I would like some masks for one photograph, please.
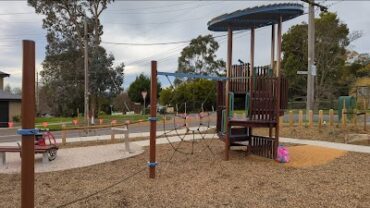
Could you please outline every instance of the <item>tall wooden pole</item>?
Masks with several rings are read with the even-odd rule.
[[[21,105],[22,125],[22,129],[35,129],[35,42],[28,40],[23,40],[23,62],[22,91],[22,101]],[[34,150],[34,135],[22,135],[21,156],[22,156],[21,163],[21,207],[23,208],[34,207],[34,157],[35,159]]]
[[[314,77],[312,74],[312,66],[314,65],[315,49],[315,24],[314,19],[315,15],[314,0],[311,0],[309,4],[309,8],[308,35],[308,65],[307,86],[307,90],[306,111],[309,112],[309,110],[313,110],[314,106]]]
[[[280,93],[281,87],[281,79],[280,75],[281,71],[281,55],[282,35],[282,17],[280,17],[279,20],[278,24],[277,50],[277,71],[276,69],[277,82],[276,103],[276,120],[275,137],[274,150],[275,148],[274,155],[274,159],[276,158],[277,154],[277,150],[279,143],[279,138],[280,118],[280,107],[281,91]]]
[[[226,124],[225,147],[225,154],[224,158],[225,160],[229,160],[230,139],[229,118],[230,117],[229,112],[229,107],[230,109],[229,103],[229,99],[230,83],[229,79],[226,80],[225,99],[225,109],[226,113],[225,113]],[[232,65],[232,44],[233,34],[232,29],[229,25],[228,30],[228,36],[227,55],[227,78],[230,78],[230,76]]]
[[[150,100],[150,116],[149,120],[150,122],[150,140],[149,159],[149,177],[151,178],[155,178],[156,155],[156,119],[157,99],[157,62],[152,60],[151,65],[151,79]]]
[[[84,24],[84,111],[85,121],[87,125],[88,127],[89,125],[89,86],[88,67],[88,46],[87,27],[87,21],[85,17]],[[88,132],[87,130],[86,132]]]
[[[250,91],[250,95],[251,99],[253,97],[254,85],[253,81],[254,81],[253,77],[255,77],[254,65],[254,61],[255,43],[255,29],[253,26],[251,29],[250,47],[250,83],[250,88],[249,86]],[[250,102],[250,109],[253,109],[253,102]]]
[[[271,40],[271,69],[274,73],[274,68],[275,52],[275,24],[272,25]]]
[[[255,46],[255,28],[253,27],[251,28],[250,47],[250,70],[249,91],[250,99],[252,99],[254,95],[253,96],[254,88],[254,78],[256,75],[255,76],[254,65]],[[253,116],[252,115],[251,111],[252,111],[254,107],[253,102],[250,102],[249,111],[249,115]],[[248,134],[251,136],[253,133],[253,129],[250,127],[248,130]],[[247,147],[250,148],[250,145]],[[250,151],[249,149],[248,151]],[[250,141],[251,143],[251,140]]]

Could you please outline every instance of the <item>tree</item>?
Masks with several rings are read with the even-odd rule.
[[[128,89],[128,95],[132,102],[143,103],[143,101],[144,101],[141,93],[144,91],[145,91],[148,93],[146,97],[146,103],[149,104],[150,98],[150,78],[142,73],[138,76],[136,77],[135,81],[131,83]],[[157,97],[158,97],[161,90],[161,85],[158,81],[157,86],[157,93],[158,91]]]
[[[216,54],[215,54],[219,47],[218,41],[215,41],[212,35],[208,35],[204,36],[201,35],[196,38],[191,40],[190,44],[182,50],[181,55],[178,59],[178,67],[177,72],[190,73],[209,75],[218,75],[225,71],[225,62],[221,59],[217,59]],[[181,83],[181,79],[176,79],[175,84]]]
[[[12,89],[10,85],[8,84],[5,86],[3,91],[10,93],[12,93]]]
[[[197,79],[181,83],[175,88],[169,87],[162,90],[160,94],[160,101],[162,105],[170,105],[175,107],[177,106],[179,112],[184,112],[186,108],[186,112],[199,112],[203,110],[206,111],[211,111],[215,105],[216,99],[216,86],[214,81],[203,79]]]
[[[304,96],[306,93],[306,83],[307,77],[305,76],[297,75],[297,71],[302,70],[307,70],[307,43],[308,45],[307,38],[307,26],[304,22],[303,24],[291,27],[287,33],[283,35],[282,48],[282,52],[284,53],[284,57],[282,61],[282,66],[285,75],[289,81],[289,94],[292,96]]]
[[[346,25],[339,20],[336,14],[327,12],[328,13],[321,13],[319,18],[315,19],[315,27],[316,31],[315,36],[315,58],[317,69],[317,75],[315,78],[315,90],[316,108],[320,99],[332,99],[338,96],[340,92],[337,88],[345,87],[341,81],[342,81],[346,57],[346,46],[348,46],[350,42],[349,35],[349,30]],[[304,96],[306,91],[306,77],[301,75],[296,75],[296,71],[307,69],[307,23],[302,23],[302,24],[294,26],[283,36],[283,41],[282,50],[284,54],[283,64],[282,62],[284,72],[290,83],[290,90],[291,96]],[[357,33],[357,38],[359,37]]]
[[[21,95],[22,93],[22,92],[21,88],[17,87],[12,88],[9,84],[7,84],[4,89],[3,91],[7,92],[14,95]]]
[[[112,1],[108,0],[57,1],[55,0],[46,1],[28,0],[29,4],[35,8],[36,13],[45,15],[43,22],[43,26],[47,31],[47,38],[48,44],[46,48],[46,55],[43,65],[44,70],[41,73],[43,84],[48,89],[46,91],[49,98],[48,103],[55,115],[71,115],[78,107],[82,112],[84,100],[84,46],[84,22],[86,19],[88,32],[89,64],[89,80],[90,108],[94,114],[101,109],[103,101],[110,100],[122,91],[124,64],[122,63],[113,68],[114,58],[112,54],[107,54],[104,48],[100,46],[101,36],[103,33],[103,27],[100,23],[100,17],[102,13]],[[67,97],[53,96],[57,93]]]

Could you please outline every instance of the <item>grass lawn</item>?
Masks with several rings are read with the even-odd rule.
[[[77,118],[75,117],[37,117],[35,123],[36,121],[36,127],[42,127],[43,122],[47,122],[49,130],[53,131],[57,131],[62,129],[62,124],[65,123],[67,129],[68,128],[72,128],[78,126],[83,126],[84,122],[84,118],[82,117]],[[96,125],[100,125],[100,123],[99,119],[103,119],[103,121],[102,125],[110,125],[113,120],[117,120],[116,121],[117,124],[127,122],[125,121],[130,121],[132,122],[141,120],[145,120],[147,119],[149,115],[140,115],[137,114],[133,115],[104,115],[97,118],[95,120]],[[78,124],[76,126],[71,122],[75,119],[78,120]]]

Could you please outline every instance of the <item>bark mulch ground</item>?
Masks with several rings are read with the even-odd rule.
[[[36,207],[57,207],[85,196],[92,195],[87,198],[70,204],[64,207],[316,207],[370,207],[370,154],[348,153],[323,165],[303,168],[294,168],[266,159],[253,156],[246,156],[244,151],[231,151],[230,161],[223,161],[223,142],[216,140],[209,141],[199,141],[194,144],[194,155],[177,152],[173,155],[173,150],[170,145],[159,145],[157,149],[159,165],[156,179],[149,179],[146,166],[148,152],[132,158],[81,168],[57,172],[36,174]],[[0,207],[20,207],[20,174],[10,175],[0,174]],[[192,149],[192,142],[179,143],[182,152],[190,153]]]

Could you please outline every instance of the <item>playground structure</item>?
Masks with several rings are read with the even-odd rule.
[[[229,152],[230,146],[238,146],[243,145],[248,147],[248,152],[272,159],[276,158],[277,150],[279,143],[279,117],[283,115],[283,109],[287,109],[288,95],[288,85],[287,80],[281,75],[281,53],[282,31],[282,22],[292,19],[303,14],[303,6],[299,4],[294,4],[287,3],[283,4],[276,4],[244,9],[228,14],[222,15],[211,20],[208,24],[208,29],[212,31],[228,31],[227,62],[227,78],[226,82],[218,82],[218,88],[217,109],[218,113],[217,122],[217,131],[220,137],[225,143],[225,160],[229,160]],[[271,62],[269,67],[255,67],[254,61],[255,47],[255,30],[267,26],[271,26]],[[237,65],[232,65],[232,55],[233,31],[250,30],[250,57],[249,64]],[[233,116],[235,97],[245,98],[245,118],[234,118]],[[253,134],[253,128],[269,128],[269,137],[258,136]],[[277,60],[275,66],[275,24],[277,24]],[[272,131],[275,128],[275,133],[273,138]]]
[[[288,88],[287,81],[281,74],[281,62],[282,22],[292,19],[303,14],[303,6],[299,4],[283,3],[250,8],[219,16],[208,22],[208,29],[212,31],[228,31],[228,36],[226,77],[220,77],[179,73],[166,73],[157,71],[157,62],[152,60],[151,67],[151,95],[157,95],[157,75],[194,78],[209,79],[218,81],[217,88],[217,131],[220,139],[224,141],[225,145],[225,160],[229,160],[229,151],[231,146],[238,146],[243,145],[248,147],[249,152],[272,159],[276,158],[277,150],[279,143],[279,116],[283,115],[283,109],[287,108],[288,94],[287,96]],[[270,67],[254,67],[254,61],[255,39],[255,29],[272,25],[271,48],[271,62]],[[233,31],[251,30],[250,64],[232,65],[232,41]],[[150,129],[150,155],[148,164],[149,168],[149,178],[155,178],[156,157],[155,150],[156,140],[156,123],[157,119],[155,110],[157,102],[156,96],[151,96],[151,108],[149,120],[151,122]],[[234,104],[234,98],[239,97],[245,98],[245,118],[233,118]],[[253,128],[269,128],[269,136],[265,137],[253,135]],[[277,60],[275,66],[275,24],[278,24],[277,39]],[[272,135],[272,129],[276,129],[274,137]]]

